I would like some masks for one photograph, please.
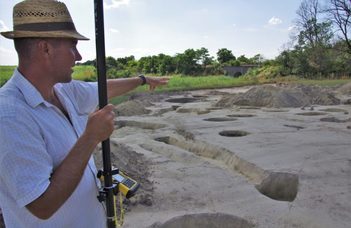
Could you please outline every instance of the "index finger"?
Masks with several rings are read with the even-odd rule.
[[[103,107],[104,112],[105,111],[108,111],[109,112],[114,110],[114,105],[112,104],[107,104],[107,105]]]

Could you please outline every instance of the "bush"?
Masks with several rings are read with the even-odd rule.
[[[107,71],[107,78],[112,78],[110,79],[117,78],[127,78],[132,76],[132,72],[129,70],[117,70],[112,68]]]
[[[90,81],[96,81],[97,77],[97,75],[96,70],[94,66],[80,65],[78,67],[78,65],[73,68],[74,70],[73,75],[72,73],[72,78],[77,79],[75,80]]]

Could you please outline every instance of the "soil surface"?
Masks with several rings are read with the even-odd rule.
[[[178,93],[158,94],[149,93],[136,95],[126,102],[116,107],[115,130],[111,137],[111,157],[113,165],[126,173],[139,182],[141,186],[134,197],[123,200],[125,211],[125,219],[123,227],[130,228],[214,227],[309,228],[331,227],[346,228],[351,222],[351,140],[351,84],[332,88],[324,88],[313,86],[291,85],[280,84],[227,89],[194,91]],[[97,166],[101,167],[101,149],[97,148],[94,154]]]
[[[351,125],[350,86],[327,88],[313,86],[291,85],[280,84],[216,90],[207,90],[168,94],[140,94],[129,101],[116,107],[116,129],[111,137],[115,165],[128,173],[141,183],[141,187],[135,198],[124,200],[127,209],[124,227],[271,227],[328,227],[347,228],[351,221],[351,158],[350,147]]]

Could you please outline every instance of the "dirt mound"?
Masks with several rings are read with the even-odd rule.
[[[141,204],[145,206],[151,206],[153,202],[152,201],[153,184],[149,179],[150,173],[149,168],[150,162],[146,160],[142,154],[136,152],[132,149],[124,144],[116,143],[111,138],[110,148],[111,146],[111,162],[114,167],[118,168],[129,176],[137,181],[141,185],[136,195],[129,199],[124,199],[124,205],[126,210],[129,210],[131,206],[134,206],[138,204]],[[95,162],[98,169],[102,169],[103,165],[102,161],[101,148],[94,153]]]
[[[185,228],[234,228],[232,227],[241,228],[250,228],[255,226],[248,221],[242,218],[238,217],[234,215],[219,213],[202,213],[200,214],[187,214],[180,216],[175,217],[171,219],[163,224],[154,224],[148,228],[176,228],[180,227]]]
[[[217,102],[216,107],[230,107],[234,105],[250,106],[269,107],[298,107],[310,105],[335,105],[340,104],[340,100],[337,98],[330,92],[326,89],[320,87],[299,85],[295,86],[282,86],[265,85],[261,86],[258,86],[251,89],[244,93],[228,95],[224,96],[221,100]]]
[[[145,108],[146,106],[144,102],[137,100],[129,100],[131,101],[127,101],[116,106],[115,111],[116,115],[119,116],[127,116],[142,115],[150,113],[151,111]],[[147,105],[149,105],[148,103]]]
[[[344,95],[351,95],[351,82],[346,84],[345,84],[337,89],[337,92]]]

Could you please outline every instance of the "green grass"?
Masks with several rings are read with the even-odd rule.
[[[171,77],[167,86],[163,86],[156,88],[155,93],[169,92],[180,91],[185,91],[203,89],[228,88],[232,87],[236,87],[255,84],[252,80],[250,80],[243,78],[235,78],[221,75],[219,76],[196,76],[198,77],[184,76],[177,75]],[[118,104],[124,101],[128,100],[129,96],[136,93],[140,93],[147,92],[149,88],[146,84],[145,86],[141,86],[132,91],[126,95],[117,97],[110,100],[110,102],[114,104]]]
[[[16,67],[17,66],[0,66],[0,86],[1,86],[12,76],[13,72]]]
[[[349,83],[351,82],[351,79],[333,79],[315,80],[299,79],[295,82],[300,83],[306,85],[316,85],[328,87],[339,86],[344,84]]]
[[[160,89],[162,90],[169,91],[189,90],[204,89],[226,88],[231,87],[236,87],[241,86],[250,85],[254,84],[254,81],[250,79],[246,79],[242,77],[237,78],[221,75],[216,76],[199,76],[195,77],[185,76],[173,76],[169,82],[168,86]]]
[[[77,80],[88,81],[96,81],[96,70],[94,66],[88,66],[78,65],[73,68],[74,72],[73,71],[72,77]]]
[[[263,81],[258,80],[254,77],[243,77],[235,78],[222,75],[214,76],[197,76],[195,77],[178,75],[170,76],[169,84],[166,86],[159,87],[154,91],[157,92],[187,91],[191,90],[204,89],[226,88],[265,83],[285,82],[290,83],[299,83],[307,85],[334,86],[345,84],[351,81],[351,79],[319,80],[312,80],[300,79],[296,77],[288,77],[269,79],[269,78]],[[86,81],[96,81],[96,69],[92,66],[75,66],[73,75],[72,76],[74,79]],[[0,66],[0,86],[2,86],[11,76],[16,66]],[[127,100],[131,94],[139,93],[148,91],[148,85],[139,87],[127,94],[111,100],[112,103],[117,104]]]
[[[236,87],[254,84],[254,81],[248,79],[242,78],[235,78],[221,75],[217,76],[196,76],[198,77],[184,76],[177,75],[171,77],[167,86],[163,86],[159,87],[154,91],[159,92],[183,91],[203,89],[207,89],[224,88]],[[133,90],[136,92],[144,92],[148,90],[148,86],[146,85]]]
[[[74,71],[72,75],[73,78],[77,80],[88,81],[96,81],[96,72],[95,67],[91,66],[75,66],[73,69]],[[12,76],[14,69],[18,66],[0,66],[0,86],[1,86]]]

